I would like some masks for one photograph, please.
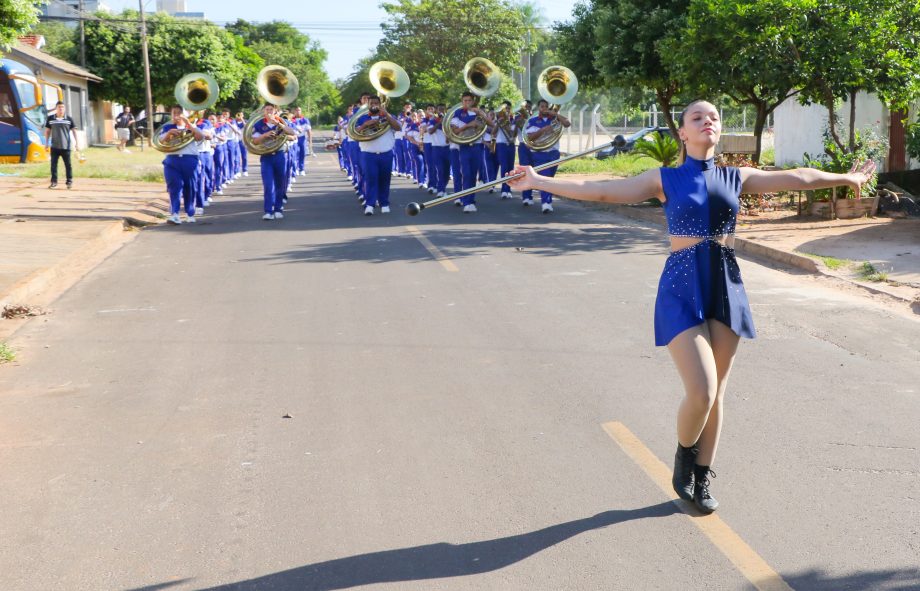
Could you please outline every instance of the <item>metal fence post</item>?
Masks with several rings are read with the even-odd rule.
[[[565,128],[566,138],[566,152],[571,154],[571,135],[572,129],[571,125],[567,128]],[[567,113],[567,118],[571,124],[573,110],[571,107]]]
[[[592,112],[591,123],[591,139],[589,148],[593,148],[596,144],[596,131],[598,120],[598,111],[600,107],[600,104],[596,104]]]
[[[579,114],[579,133],[578,148],[579,152],[583,151],[584,133],[584,111],[590,106],[587,104],[580,109]]]

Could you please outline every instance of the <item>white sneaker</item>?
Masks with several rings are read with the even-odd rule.
[[[462,203],[461,199],[457,198],[459,199],[455,199],[453,203],[454,203],[455,206],[461,206],[462,204]]]
[[[533,205],[533,203],[532,199],[524,199],[523,202],[522,202],[524,206],[529,206]]]
[[[542,213],[546,214],[551,213],[553,212],[553,208],[551,204],[549,203],[543,203],[542,206]]]
[[[213,203],[213,199],[212,197],[208,197],[206,203],[206,205],[211,205],[209,204]]]
[[[505,193],[502,193],[502,199],[511,199],[512,197],[511,193],[507,192],[503,192]]]
[[[267,213],[262,216],[262,220],[267,220],[265,221],[274,220],[275,218],[274,214],[271,213]]]
[[[167,219],[168,223],[177,225],[181,224],[181,221],[178,214],[171,214]]]
[[[202,207],[198,207],[197,209],[196,207],[195,214],[198,215],[203,215],[204,213],[204,208]]]
[[[196,223],[196,218],[193,216],[187,216],[186,222],[189,223]]]
[[[488,192],[491,193],[489,194],[495,193],[496,190],[495,187],[490,187]]]
[[[470,204],[463,207],[463,212],[466,213],[472,213],[477,212],[477,208],[476,208],[475,204]]]
[[[347,178],[349,181],[353,181],[354,179],[353,175],[348,175]]]
[[[433,195],[437,192],[435,188],[433,187],[429,187],[428,192],[428,193]]]
[[[374,213],[374,207],[373,207],[369,205],[365,207],[364,211],[364,215],[367,216],[372,216]]]
[[[395,177],[399,176],[399,173],[395,172],[397,171],[392,171],[391,176]]]
[[[425,183],[419,183],[419,188],[423,190],[427,190],[428,187],[427,186]]]
[[[247,177],[249,176],[248,171],[247,172],[243,172],[242,175],[242,176]]]
[[[214,194],[218,195],[222,195],[224,194],[222,188],[214,192]]]
[[[446,196],[446,192],[442,191],[437,194],[437,197],[441,198]]]
[[[390,213],[390,207],[388,206],[382,206],[381,209],[381,213],[387,214],[385,213]]]
[[[300,176],[306,176],[306,170],[302,170],[301,172],[300,170]]]
[[[283,219],[284,217],[283,213],[279,211],[274,213],[274,219]]]

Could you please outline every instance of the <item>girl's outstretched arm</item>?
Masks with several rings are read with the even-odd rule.
[[[621,179],[590,181],[583,180],[557,179],[539,175],[529,166],[517,166],[512,174],[524,173],[523,177],[509,182],[510,186],[517,190],[535,189],[552,193],[559,196],[577,200],[613,203],[638,203],[653,198],[665,202],[659,169],[651,169],[637,176]]]
[[[845,186],[853,189],[856,197],[860,197],[862,187],[873,175],[876,167],[874,161],[869,161],[862,163],[855,163],[849,172],[845,174],[830,173],[808,168],[803,168],[775,171],[765,171],[748,167],[740,168],[742,183],[742,194],[761,194],[781,191],[822,189],[840,186]]]

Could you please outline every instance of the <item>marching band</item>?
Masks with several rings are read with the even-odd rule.
[[[532,102],[526,99],[513,113],[511,101],[503,100],[496,110],[480,105],[480,100],[497,92],[501,76],[494,64],[483,58],[473,58],[464,69],[464,80],[469,90],[463,93],[458,104],[448,109],[446,104],[431,104],[417,110],[406,100],[397,116],[387,111],[387,100],[407,93],[410,79],[402,68],[390,62],[378,62],[371,67],[371,84],[378,94],[365,93],[339,117],[326,148],[337,152],[338,164],[354,187],[364,216],[390,212],[391,177],[407,178],[442,202],[451,200],[466,213],[477,212],[476,192],[482,183],[503,200],[514,197],[507,179],[515,169],[515,155],[520,165],[540,166],[540,175],[555,175],[561,130],[571,125],[558,111],[561,104],[571,99],[578,87],[573,73],[563,67],[549,67],[542,73],[537,114],[532,113]],[[158,129],[153,146],[166,153],[164,173],[170,198],[169,223],[180,224],[180,207],[184,202],[185,222],[192,223],[235,180],[248,174],[248,154],[259,155],[263,193],[263,220],[282,220],[288,193],[298,177],[306,175],[306,157],[310,154],[313,138],[311,123],[299,106],[288,112],[280,109],[294,100],[299,92],[297,78],[282,66],[268,66],[259,74],[258,87],[266,104],[247,119],[242,111],[233,116],[227,108],[215,113],[210,110],[218,94],[217,84],[208,74],[190,74],[177,83],[175,91],[178,102],[172,109],[172,121]],[[541,191],[542,213],[553,213],[552,193]],[[533,205],[532,190],[522,191],[523,206]]]

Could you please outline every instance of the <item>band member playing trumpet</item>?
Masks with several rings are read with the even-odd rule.
[[[405,128],[406,132],[406,138],[408,142],[408,155],[410,167],[410,173],[416,184],[419,184],[426,174],[423,154],[423,143],[421,137],[420,125],[421,117],[420,112],[410,113],[410,118]]]
[[[360,142],[361,164],[366,186],[364,215],[373,215],[375,206],[380,205],[382,213],[390,213],[389,192],[392,175],[393,153],[395,142],[394,132],[402,129],[399,121],[385,110],[378,96],[374,95],[368,98],[368,112],[360,117],[356,123],[356,129],[360,132],[367,129],[389,126],[388,131],[376,139]]]
[[[263,220],[283,219],[283,201],[289,179],[287,165],[287,151],[286,146],[273,153],[260,155],[261,172],[264,195],[264,211]],[[286,134],[292,138],[296,137],[296,131],[290,127],[278,116],[274,105],[268,104],[263,107],[263,119],[253,124],[252,143],[259,145],[268,139],[276,137],[281,134]]]
[[[476,98],[472,92],[463,92],[462,99],[463,108],[456,111],[454,116],[450,123],[452,132],[457,135],[462,135],[467,129],[477,129],[484,125],[493,125],[491,117],[478,107],[474,106]],[[482,151],[483,147],[481,137],[474,142],[459,146],[462,181],[463,190],[474,187],[482,165],[483,156]],[[463,209],[464,213],[472,213],[477,211],[475,203],[475,192],[462,198]]]
[[[179,212],[181,199],[183,201],[188,223],[195,223],[195,201],[196,189],[195,184],[199,164],[198,147],[197,142],[204,140],[204,134],[188,120],[182,107],[174,104],[171,108],[172,121],[162,126],[159,131],[159,139],[161,143],[167,143],[186,133],[191,133],[195,140],[177,151],[168,154],[163,161],[165,178],[170,198],[170,215],[167,221],[173,224],[180,224]]]
[[[240,141],[239,148],[240,146],[240,159],[241,175],[248,178],[248,154],[245,143],[246,142]],[[244,129],[246,124],[246,120],[243,112],[237,112],[234,123],[241,133]]]
[[[557,112],[551,109],[546,99],[541,99],[538,103],[538,110],[539,114],[528,121],[525,131],[529,140],[534,141],[554,132],[554,122],[558,121],[565,129],[571,125],[569,120]],[[537,166],[557,160],[560,156],[558,141],[545,150],[531,150],[531,166]],[[547,214],[552,212],[552,193],[547,191],[541,191],[542,213]],[[552,167],[539,172],[541,176],[554,177],[558,167]],[[524,204],[529,205],[531,201],[532,191],[524,191]]]

